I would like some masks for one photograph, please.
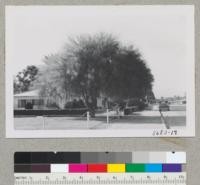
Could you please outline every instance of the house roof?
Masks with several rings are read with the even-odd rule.
[[[27,91],[22,93],[16,94],[15,93],[14,97],[24,97],[22,96],[31,97],[38,97],[39,95],[39,90],[34,90],[30,91]]]

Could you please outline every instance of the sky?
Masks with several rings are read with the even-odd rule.
[[[101,32],[110,33],[117,37],[120,42],[124,45],[133,45],[135,49],[139,50],[151,71],[154,77],[153,92],[157,98],[164,97],[168,97],[176,95],[183,96],[186,92],[187,63],[189,63],[193,55],[193,7],[180,5],[172,6],[163,6],[6,6],[6,63],[12,64],[8,72],[14,75],[28,65],[41,65],[44,56],[57,53],[62,50],[69,37],[75,37],[84,34],[89,34],[93,35]]]

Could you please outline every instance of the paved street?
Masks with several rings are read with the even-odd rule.
[[[86,117],[18,117],[14,119],[15,129],[24,130],[36,130],[45,129],[49,130],[76,129],[164,129],[166,128],[165,124],[161,118],[160,112],[155,110],[154,111],[146,111],[134,112],[133,114],[119,118],[114,111],[109,112],[109,124],[107,121],[106,113],[97,114],[95,118],[90,119],[90,121],[87,121]],[[164,119],[171,128],[182,127],[186,126],[186,111],[168,111],[163,113]]]

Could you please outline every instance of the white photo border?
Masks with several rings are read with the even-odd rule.
[[[103,129],[99,130],[90,129],[86,130],[15,130],[14,127],[13,102],[13,77],[11,72],[13,64],[7,60],[5,62],[5,73],[6,85],[5,92],[6,98],[5,96],[6,102],[6,121],[5,119],[6,127],[6,138],[70,138],[74,137],[78,138],[99,137],[194,137],[195,135],[195,45],[194,38],[195,40],[194,34],[195,30],[194,17],[194,5],[159,5],[160,6],[170,6],[174,7],[177,6],[177,11],[180,7],[184,6],[184,9],[187,14],[188,19],[194,21],[190,21],[188,26],[189,30],[187,30],[188,35],[187,42],[188,49],[186,73],[186,85],[187,83],[186,96],[187,103],[186,106],[186,127],[178,129],[178,135],[163,135],[153,136],[153,132],[156,129],[138,129],[134,130],[128,129],[119,130],[115,129],[111,130],[107,130]],[[147,6],[152,7],[157,5],[139,5],[142,6]],[[172,129],[168,129],[168,131],[174,131],[173,127]],[[5,56],[9,52],[5,50]],[[130,6],[136,6],[135,4]]]

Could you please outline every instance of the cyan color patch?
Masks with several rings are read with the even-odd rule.
[[[145,164],[145,172],[162,172],[162,164]]]

